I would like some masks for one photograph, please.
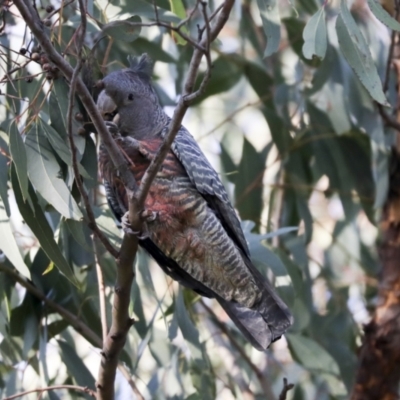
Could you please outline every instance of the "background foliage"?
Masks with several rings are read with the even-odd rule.
[[[297,0],[277,6],[276,1],[237,1],[233,14],[212,50],[213,67],[211,80],[204,94],[188,112],[185,122],[222,178],[242,219],[255,264],[272,279],[294,315],[295,323],[287,335],[264,354],[253,350],[213,301],[203,300],[169,280],[145,254],[140,253],[136,264],[137,278],[132,291],[132,312],[138,320],[131,331],[122,358],[145,399],[278,399],[284,377],[296,385],[287,399],[346,399],[351,390],[356,366],[356,350],[361,341],[361,323],[366,322],[376,293],[378,264],[375,243],[378,212],[386,198],[388,182],[388,149],[394,134],[384,126],[374,102],[394,104],[395,83],[386,69],[390,33],[378,19],[395,30],[400,26],[375,0],[346,3]],[[104,277],[108,316],[115,277],[115,262],[99,244],[94,243],[84,218],[85,211],[75,186],[66,131],[68,85],[51,66],[13,7],[2,9],[4,28],[0,40],[2,79],[1,93],[0,172],[0,247],[3,252],[0,268],[0,396],[5,397],[22,391],[57,384],[74,384],[94,388],[100,356],[98,346],[85,332],[75,330],[54,309],[16,282],[13,267],[29,278],[46,297],[71,312],[101,338],[98,280],[95,252]],[[125,1],[89,1],[85,56],[90,67],[83,71],[90,86],[105,73],[127,65],[127,56],[147,52],[155,61],[155,86],[163,103],[170,114],[182,88],[192,48],[175,33],[158,26],[139,27],[131,22],[151,23],[155,18],[153,4],[145,0]],[[107,207],[96,164],[97,137],[81,127],[86,114],[77,103],[74,123],[81,173],[95,209],[97,223],[113,243],[120,243],[120,234]],[[55,45],[74,66],[74,35],[81,21],[74,2],[66,2],[58,14],[59,2],[44,1],[36,6],[48,27]],[[196,6],[193,0],[156,0],[160,21],[176,24]],[[118,399],[136,398],[121,374],[117,376]],[[43,398],[80,398],[88,395],[60,390],[43,394]],[[202,14],[196,11],[185,30],[195,37]],[[220,3],[211,1],[208,5],[212,13]]]

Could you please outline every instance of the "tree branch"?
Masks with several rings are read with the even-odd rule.
[[[118,147],[115,143],[104,122],[89,91],[79,76],[76,79],[76,91],[87,111],[110,156],[110,157],[119,173],[121,178],[128,190],[134,192],[137,188],[136,183]],[[47,55],[51,61],[64,75],[70,82],[72,78],[74,70],[68,62],[54,48],[45,30],[42,22],[38,17],[35,10],[31,4],[22,0],[15,0],[14,4],[18,9],[21,15],[42,47],[42,49]]]
[[[200,64],[204,52],[196,48],[192,56],[186,81],[183,94],[180,99],[176,107],[165,138],[156,155],[147,169],[142,179],[138,195],[138,206],[142,209],[151,185],[161,166],[181,126],[183,118],[191,102],[198,98],[203,92],[211,74],[211,66],[208,62],[208,68],[201,84],[198,90],[194,92],[194,87]],[[210,28],[206,36],[201,42],[201,47],[208,49],[207,45],[216,39],[226,22],[234,3],[234,0],[226,0],[224,4],[213,28]],[[207,60],[209,60],[210,55],[208,50]],[[205,21],[206,26],[209,21]]]
[[[78,332],[84,336],[88,341],[101,348],[102,344],[101,338],[82,321],[80,320],[78,316],[72,313],[57,303],[50,299],[39,289],[15,271],[2,263],[0,263],[0,271],[4,272],[10,276],[30,293],[45,303],[49,307],[54,310],[74,328]]]
[[[290,391],[293,387],[294,389],[294,384],[288,384],[287,378],[283,378],[283,385],[284,385],[281,392],[279,396],[279,400],[286,400],[286,396],[289,390]]]
[[[85,7],[83,0],[79,0],[79,4],[81,13],[81,24],[78,29],[80,30],[77,37],[77,48],[78,60],[71,79],[68,100],[67,123],[67,130],[69,142],[71,150],[73,171],[74,171],[75,181],[85,206],[87,217],[89,221],[88,226],[100,240],[108,251],[116,258],[118,257],[118,252],[99,228],[96,222],[94,213],[90,203],[89,197],[84,187],[82,179],[79,171],[75,145],[72,126],[74,102],[75,96],[76,82],[83,64],[81,55],[83,47],[87,24]]]
[[[50,299],[39,289],[31,283],[26,280],[26,279],[13,269],[8,267],[4,264],[0,262],[0,272],[6,273],[23,287],[31,294],[41,300],[47,306],[55,311],[79,333],[83,335],[87,340],[99,348],[102,348],[102,339],[74,314],[69,311],[57,303]],[[118,368],[129,384],[137,396],[139,400],[144,400],[143,396],[142,396],[124,365],[119,363]]]
[[[83,387],[74,385],[52,385],[54,386],[50,386],[43,388],[39,388],[26,391],[4,398],[4,400],[11,400],[28,395],[32,393],[40,393],[40,395],[47,391],[58,390],[63,389],[81,392],[87,393],[88,394],[92,397],[96,397],[95,392],[87,387]]]
[[[191,102],[201,95],[210,76],[211,72],[210,44],[217,36],[225,24],[232,8],[234,0],[226,0],[223,4],[213,27],[209,27],[210,21],[203,5],[206,35],[204,39],[200,38],[192,57],[183,95],[176,108],[164,141],[145,174],[139,189],[124,158],[105,125],[89,92],[78,74],[79,66],[74,70],[66,60],[55,50],[44,29],[43,25],[31,3],[20,0],[15,0],[14,3],[49,58],[71,83],[71,94],[76,91],[87,111],[125,187],[129,200],[129,221],[134,231],[141,231],[142,222],[139,213],[143,208],[144,202],[151,185],[165,158],[180,127],[185,113]],[[114,384],[118,357],[125,343],[127,334],[134,321],[129,316],[130,291],[134,275],[132,266],[137,250],[138,242],[136,236],[125,234],[117,262],[117,278],[113,303],[112,324],[103,346],[101,362],[98,375],[97,390],[98,399],[112,399],[114,395]],[[207,61],[207,70],[198,90],[194,91],[194,87],[201,60],[205,53]],[[82,15],[85,14],[83,0],[79,0]],[[69,117],[72,122],[72,101],[70,98]]]
[[[130,235],[125,234],[123,240],[120,253],[120,257],[117,261],[117,278],[113,303],[112,324],[103,346],[102,353],[102,358],[98,374],[97,388],[99,400],[114,399],[114,385],[116,370],[118,363],[118,357],[124,346],[128,332],[134,321],[129,315],[129,308],[131,287],[134,277],[134,272],[132,266],[132,261],[135,257],[138,244],[135,239],[133,247]]]

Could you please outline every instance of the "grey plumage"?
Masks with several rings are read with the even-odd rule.
[[[174,141],[163,167],[153,183],[151,195],[162,205],[159,218],[148,225],[149,238],[141,240],[140,244],[156,259],[165,272],[186,286],[206,296],[216,298],[248,340],[259,350],[266,349],[270,343],[280,337],[292,323],[292,317],[286,306],[276,294],[269,283],[251,263],[249,251],[239,220],[218,175],[207,160],[194,139],[185,128],[181,127]],[[160,142],[167,132],[170,120],[161,107],[150,81],[151,67],[149,59],[144,55],[138,59],[131,59],[131,68],[111,73],[103,79],[104,89],[98,100],[98,107],[106,118],[113,117],[116,109],[118,113],[118,125],[122,136],[119,140],[120,146],[129,154],[137,168],[135,178],[140,179],[139,169],[146,166],[146,160],[129,148],[129,137],[135,138],[153,152],[155,138]],[[103,152],[100,163],[103,173],[110,178],[105,184],[110,205],[118,217],[127,210],[123,194],[110,175],[107,157]],[[162,230],[166,228],[175,230],[167,240]],[[172,215],[160,214],[169,209]]]

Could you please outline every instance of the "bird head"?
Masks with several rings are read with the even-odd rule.
[[[138,137],[146,135],[152,134],[163,112],[156,93],[151,84],[152,63],[146,53],[139,57],[133,57],[129,59],[130,63],[129,68],[124,69],[112,72],[105,77],[100,84],[103,89],[99,95],[97,102],[97,106],[102,115],[105,120],[112,120],[119,125],[122,134]]]

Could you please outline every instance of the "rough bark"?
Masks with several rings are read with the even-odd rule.
[[[365,334],[359,357],[359,365],[351,400],[392,400],[399,399],[400,363],[400,154],[393,149],[391,160],[390,171],[390,185],[388,198],[384,207],[381,222],[381,241],[379,247],[379,254],[381,262],[381,272],[378,295],[378,302],[371,322],[364,327]]]

